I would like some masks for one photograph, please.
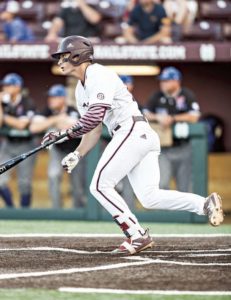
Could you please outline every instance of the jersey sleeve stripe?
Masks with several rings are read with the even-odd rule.
[[[69,136],[71,138],[76,138],[80,136],[85,134],[90,131],[96,127],[102,122],[106,112],[106,107],[99,107],[98,105],[97,110],[96,109],[89,108],[85,115],[82,117],[80,119],[77,123],[77,124],[72,127],[73,128],[79,125],[82,125],[82,128],[78,131],[70,133]]]
[[[104,103],[106,104],[102,103],[96,103],[91,105],[90,104],[89,109],[92,108],[97,107],[97,108],[101,107],[105,107],[109,109],[110,107],[111,109],[111,105]]]

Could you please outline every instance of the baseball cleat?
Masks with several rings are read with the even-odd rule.
[[[133,239],[129,238],[120,245],[119,248],[116,249],[111,252],[114,254],[128,254],[132,255],[140,252],[148,248],[152,248],[154,246],[154,242],[150,236],[149,235],[149,230],[147,229],[142,237],[132,240]]]
[[[220,196],[216,193],[212,193],[211,195],[207,197],[204,206],[204,211],[207,216],[208,214],[208,217],[209,221],[212,226],[218,226],[223,222],[224,218],[224,216],[222,208],[222,201]]]

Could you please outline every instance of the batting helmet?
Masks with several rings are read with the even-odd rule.
[[[69,61],[72,65],[77,66],[87,61],[92,61],[93,59],[93,54],[94,52],[92,44],[90,40],[84,37],[80,36],[69,36],[65,38],[64,38],[59,45],[58,48],[57,52],[56,52],[51,55],[53,58],[58,60],[62,54],[69,53],[71,54],[67,59],[66,61]],[[78,58],[78,60],[75,59]]]

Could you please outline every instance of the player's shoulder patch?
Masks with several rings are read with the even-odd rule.
[[[105,97],[103,93],[98,93],[97,95],[97,99],[102,100],[104,100]]]

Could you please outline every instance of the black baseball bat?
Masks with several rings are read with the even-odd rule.
[[[81,129],[83,127],[80,125],[77,126],[71,129],[69,129],[64,133],[59,136],[53,140],[49,141],[48,142],[33,149],[27,152],[13,158],[0,165],[0,175],[12,168],[16,165],[18,164],[32,155],[49,146],[66,137],[72,132],[75,132]]]

